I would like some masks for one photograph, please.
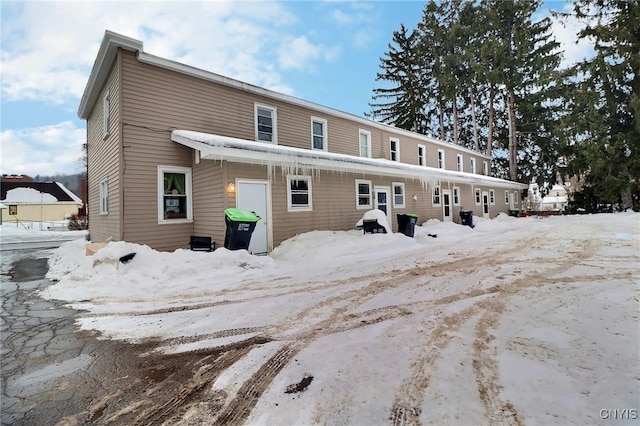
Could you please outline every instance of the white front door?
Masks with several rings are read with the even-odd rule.
[[[249,246],[249,251],[254,254],[267,253],[269,249],[270,216],[269,211],[269,181],[237,180],[236,185],[236,204],[237,208],[254,212],[261,218],[256,224],[256,226],[252,234]]]
[[[488,219],[490,218],[489,209],[489,196],[488,192],[482,192],[482,198],[483,218]]]
[[[386,214],[388,222],[391,213],[390,196],[391,192],[389,187],[374,186],[374,208],[382,211]]]
[[[451,196],[451,191],[449,190],[443,190],[442,193],[443,218],[444,223],[445,222],[452,222]]]

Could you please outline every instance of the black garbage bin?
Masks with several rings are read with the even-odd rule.
[[[248,250],[253,230],[254,230],[257,222],[261,218],[254,212],[233,208],[229,208],[225,210],[225,215],[226,231],[224,245],[225,248],[231,250],[239,250],[243,249]]]
[[[414,231],[418,216],[417,214],[409,213],[407,214],[397,214],[398,226],[398,231],[409,237],[414,237]]]
[[[464,209],[460,211],[460,214],[461,224],[464,225],[468,226],[472,228],[474,227],[473,222],[473,211],[471,210],[464,210]]]

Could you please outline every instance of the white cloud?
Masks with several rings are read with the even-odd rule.
[[[16,174],[25,173],[31,175],[51,175],[57,173],[76,173],[83,170],[83,166],[78,160],[82,155],[82,147],[86,138],[86,132],[84,128],[78,128],[72,121],[65,121],[54,125],[31,128],[3,130],[0,134],[0,145],[2,149],[2,157],[0,165],[1,173]]]
[[[562,20],[556,18],[552,18],[552,23],[551,30],[557,42],[561,44],[560,48],[563,52],[563,59],[561,63],[562,68],[568,67],[587,58],[593,57],[594,53],[592,42],[587,39],[578,40],[578,32],[583,28],[583,24],[573,17],[569,17]]]
[[[286,4],[273,2],[164,2],[160,3],[144,2],[126,3],[126,7],[116,7],[110,2],[86,2],[82,3],[60,2],[26,2],[3,6],[2,24],[2,95],[5,100],[33,100],[54,103],[75,102],[81,96],[101,40],[106,29],[144,41],[144,51],[261,86],[281,87],[285,92],[293,92],[284,82],[279,69],[267,65],[277,65],[278,49],[282,40],[299,37],[290,28],[297,20],[286,8]],[[323,55],[311,55],[306,59],[321,60]]]

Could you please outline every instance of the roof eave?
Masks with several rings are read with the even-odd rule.
[[[283,146],[276,146],[223,136],[180,130],[174,130],[170,136],[173,141],[199,151],[201,160],[219,160],[256,165],[276,165],[280,163],[285,163],[301,171],[310,170],[322,170],[380,175],[426,181],[440,180],[445,181],[508,188],[526,189],[528,185],[487,176],[394,162],[377,159],[349,156]],[[216,138],[220,143],[212,144],[205,142],[206,138]],[[246,149],[245,144],[251,144],[253,149]]]
[[[118,48],[135,52],[139,52],[143,50],[143,42],[138,40],[121,35],[107,30],[101,44],[78,109],[78,116],[82,119],[87,119],[92,110],[94,105],[108,75],[117,54]]]

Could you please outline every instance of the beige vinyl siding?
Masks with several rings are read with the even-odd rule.
[[[119,84],[121,72],[118,61],[116,61],[92,111],[87,121],[88,176],[88,214],[91,231],[90,238],[94,241],[105,241],[108,237],[119,241],[122,231],[120,209],[121,205],[120,192],[121,175],[120,170],[120,119],[121,115],[120,102],[121,93]],[[100,214],[100,195],[99,184],[105,177],[108,181],[108,215]],[[106,139],[103,134],[103,98],[107,90],[109,91],[109,118],[110,132]]]

